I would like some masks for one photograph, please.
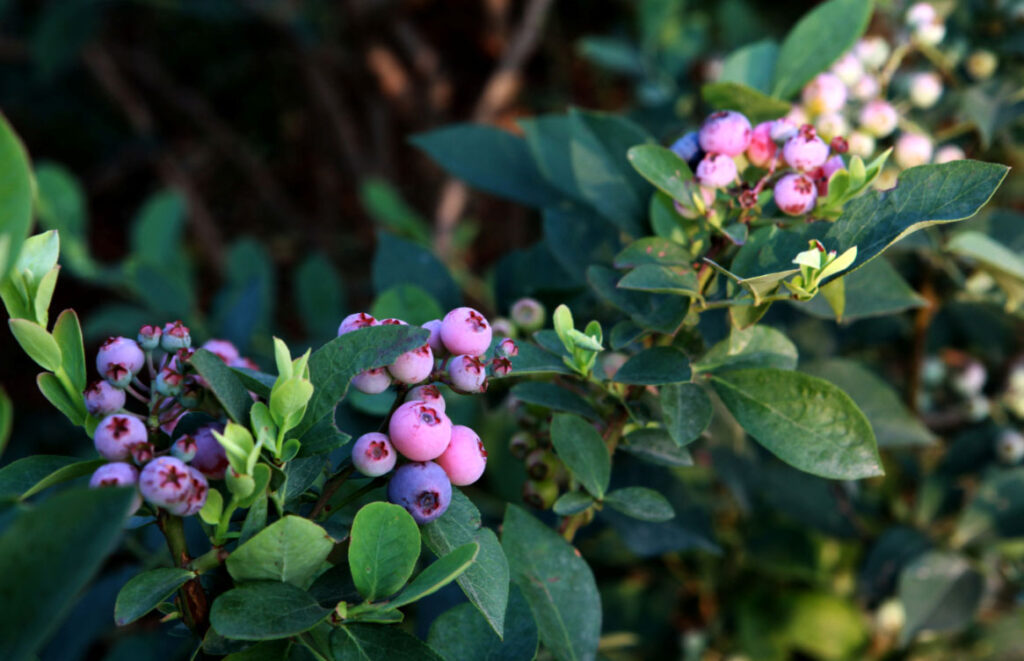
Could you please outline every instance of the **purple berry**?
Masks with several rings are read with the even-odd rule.
[[[441,413],[445,413],[446,409],[446,403],[440,390],[436,385],[421,385],[410,390],[406,397],[406,402],[415,401],[421,401]]]
[[[340,336],[356,330],[377,325],[377,320],[372,316],[363,312],[348,315],[340,324],[338,330],[338,336]]]
[[[222,432],[225,426],[219,424],[212,424],[200,428],[192,435],[195,445],[195,457],[190,461],[192,465],[210,479],[222,479],[229,464],[225,450],[213,435],[213,431]]]
[[[185,435],[175,441],[170,448],[171,454],[175,457],[186,463],[190,462],[195,458],[197,451],[197,444],[194,438],[189,435]]]
[[[695,168],[704,155],[704,150],[701,149],[698,132],[692,131],[684,135],[678,139],[670,146],[670,150],[687,162],[691,169]]]
[[[443,452],[450,441],[452,424],[446,414],[420,401],[411,401],[403,404],[396,409],[389,422],[389,436],[392,443],[399,453],[413,461],[427,461],[435,458]]]
[[[375,432],[370,432],[359,437],[352,448],[352,463],[359,472],[368,477],[378,477],[391,471],[395,466],[398,454],[386,434]]]
[[[163,456],[150,461],[142,470],[139,481],[140,490],[144,499],[152,505],[168,509],[187,500],[192,492],[192,474],[188,466],[178,459],[171,457]]]
[[[233,343],[227,340],[219,339],[211,339],[203,344],[201,348],[211,352],[221,359],[224,363],[230,365],[241,358],[240,353]]]
[[[447,352],[441,339],[440,330],[441,332],[442,321],[439,319],[434,319],[423,324],[422,327],[429,330],[430,334],[428,340],[428,344],[435,357],[440,358],[446,356]]]
[[[391,384],[391,376],[386,368],[374,368],[360,373],[353,377],[351,383],[352,387],[361,392],[367,394],[378,394],[384,392]]]
[[[128,372],[128,381],[139,372],[145,363],[145,354],[135,341],[124,337],[109,337],[101,346],[97,353],[96,366],[99,373],[109,380],[113,376],[115,381],[122,382],[124,373]],[[112,374],[108,374],[114,365],[120,369],[114,369]]]
[[[145,325],[141,327],[137,337],[137,344],[145,351],[152,351],[159,347],[162,330],[160,326],[152,325]]]
[[[804,125],[798,134],[787,140],[783,148],[783,158],[789,166],[797,170],[805,172],[822,166],[828,158],[829,152],[829,146],[816,135],[812,126]]]
[[[794,216],[804,214],[813,209],[817,199],[817,190],[812,180],[803,174],[787,174],[776,183],[774,189],[774,198],[777,205],[784,213]]]
[[[135,466],[124,462],[112,462],[101,466],[92,474],[89,483],[90,488],[94,488],[120,486],[133,486],[138,483],[139,471]]]
[[[458,486],[465,486],[476,482],[482,475],[485,469],[487,460],[487,453],[479,436],[471,428],[461,425],[453,425],[451,439],[448,447],[436,460],[448,476],[452,484]]]
[[[723,154],[729,156],[736,156],[744,152],[749,145],[752,135],[752,129],[749,121],[743,114],[733,111],[719,111],[710,115],[705,121],[698,136],[700,146],[706,153]]]
[[[451,482],[442,468],[433,462],[405,464],[397,469],[388,486],[388,500],[405,508],[419,524],[425,524],[437,519],[447,510],[451,499]]]
[[[499,355],[503,357],[510,357],[517,356],[519,351],[516,342],[510,338],[506,337],[499,342],[496,350]]]
[[[145,424],[138,418],[132,415],[124,415],[112,414],[103,419],[96,428],[94,434],[94,444],[98,453],[106,459],[113,461],[121,461],[127,459],[131,454],[133,446],[146,443],[149,439]]]
[[[703,186],[710,188],[724,188],[734,182],[737,176],[737,167],[734,161],[730,156],[719,153],[708,153],[697,166],[695,175],[698,182]]]
[[[83,393],[87,410],[91,415],[102,416],[117,412],[125,406],[126,396],[124,390],[115,387],[104,381],[94,381]]]
[[[173,514],[177,516],[190,516],[198,513],[205,504],[209,490],[207,478],[199,471],[195,467],[188,466],[190,489],[188,494],[184,500],[172,504],[168,506],[168,510]]]
[[[487,351],[492,339],[492,331],[489,324],[484,316],[473,308],[461,307],[452,310],[446,314],[443,320],[440,333],[444,345],[450,353],[477,356],[481,355]]]
[[[430,375],[434,367],[434,355],[428,343],[419,348],[401,355],[387,368],[395,381],[406,384],[413,384],[421,382]]]
[[[840,78],[832,73],[825,72],[819,74],[803,88],[802,97],[804,106],[814,115],[833,113],[842,109],[846,102],[847,96],[847,87]]]
[[[181,349],[188,349],[191,345],[191,338],[189,329],[180,320],[168,323],[163,328],[160,343],[162,348],[169,353],[175,352]]]
[[[468,393],[482,392],[486,390],[486,365],[476,357],[467,355],[458,355],[451,359],[448,370],[451,384],[455,389]]]

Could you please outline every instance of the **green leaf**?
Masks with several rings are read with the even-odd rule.
[[[692,257],[688,251],[678,243],[659,237],[644,237],[631,243],[614,257],[614,264],[615,268],[632,268],[648,264],[667,266],[689,266],[693,262]]]
[[[0,256],[0,282],[4,281],[8,271],[14,263],[29,232],[32,221],[33,184],[31,167],[26,149],[5,117],[0,114],[0,169],[4,174],[0,183],[0,236],[8,237],[6,260]]]
[[[0,468],[0,499],[19,498],[27,491],[52,474],[66,467],[80,463],[81,458],[47,455],[32,455],[16,460]]]
[[[9,326],[12,333],[26,354],[39,365],[50,372],[54,372],[61,368],[62,360],[61,351],[56,341],[46,330],[34,322],[24,319],[9,319]]]
[[[712,380],[716,392],[739,423],[754,439],[791,466],[818,476],[836,479],[856,479],[883,474],[874,434],[866,418],[849,396],[827,381],[795,372],[775,369],[745,369],[717,375]]]
[[[431,224],[425,219],[403,199],[400,192],[387,180],[376,177],[368,177],[360,183],[359,194],[363,209],[380,225],[394,232],[429,247],[431,238]]]
[[[783,99],[788,99],[799,92],[815,75],[831,66],[843,53],[850,49],[866,29],[872,10],[872,2],[868,0],[828,0],[803,16],[787,35],[780,48],[775,68],[773,96]]]
[[[596,658],[602,616],[600,596],[590,567],[563,538],[517,506],[507,505],[502,530],[502,543],[509,561],[513,581],[526,598],[537,624],[540,639],[556,659],[572,661]]]
[[[132,224],[131,235],[132,259],[151,265],[175,268],[182,266],[183,255],[181,248],[185,228],[186,212],[186,204],[182,195],[174,190],[162,190],[149,196],[139,210]]]
[[[465,572],[458,576],[457,582],[472,604],[476,607],[499,638],[503,635],[507,602],[509,594],[509,566],[501,546],[492,530],[482,527],[480,513],[468,498],[457,488],[453,488],[451,502],[445,514],[422,528],[423,541],[434,554],[440,557],[470,542],[476,542],[480,548],[475,561]]]
[[[605,443],[592,425],[580,417],[569,414],[555,414],[552,419],[550,431],[552,443],[559,457],[577,480],[597,499],[603,498],[610,479],[611,462]]]
[[[231,553],[226,562],[228,571],[236,582],[268,580],[282,581],[303,588],[308,586],[334,546],[334,542],[324,529],[307,519],[289,514],[258,533]]]
[[[59,164],[48,162],[36,165],[35,176],[37,186],[36,211],[41,228],[59,231],[61,243],[61,262],[69,267],[74,274],[87,278],[98,277],[99,269],[90,254],[87,234],[88,223],[85,194],[79,182],[69,170]]]
[[[379,295],[399,285],[413,285],[427,291],[444,310],[456,307],[462,302],[460,290],[447,269],[429,250],[415,243],[391,235],[382,231],[377,233],[377,244],[372,263],[372,278],[374,291]],[[427,306],[413,306],[406,303],[408,307],[423,314]],[[395,306],[395,302],[389,302],[390,306]],[[413,323],[411,319],[406,321]]]
[[[617,287],[624,289],[686,296],[692,298],[701,299],[700,288],[696,272],[689,266],[680,266],[672,267],[650,264],[640,266],[627,273],[618,283]]]
[[[931,551],[921,555],[902,570],[899,580],[898,593],[906,613],[906,620],[901,635],[901,641],[905,646],[922,630],[953,631],[964,628],[971,622],[984,594],[985,584],[984,577],[972,568],[966,558],[955,553],[942,551]]]
[[[631,517],[645,521],[660,522],[671,520],[675,515],[673,508],[666,498],[658,492],[644,487],[627,487],[610,491],[604,499],[605,504]]]
[[[47,499],[34,509],[22,512],[8,525],[0,539],[0,643],[0,658],[15,660],[30,658],[62,622],[79,595],[115,547],[134,496],[134,489],[123,488],[91,489],[82,488],[63,491]]]
[[[441,557],[425,569],[391,600],[390,607],[399,608],[434,593],[457,578],[474,562],[480,550],[480,545],[474,541],[461,546]]]
[[[694,462],[690,453],[684,447],[680,447],[664,429],[653,428],[645,429],[635,430],[626,436],[626,443],[620,444],[619,449],[652,463],[669,467],[692,466]]]
[[[55,289],[60,270],[60,267],[54,267],[41,278],[37,284],[33,305],[33,319],[42,326],[45,327],[49,324],[49,308]]]
[[[354,583],[361,594],[369,601],[383,599],[397,592],[411,576],[420,551],[420,533],[415,521],[407,511],[400,506],[382,502],[375,502],[362,507],[357,513],[353,521],[348,556]]]
[[[584,491],[568,491],[560,496],[555,502],[552,509],[555,513],[561,516],[568,516],[582,512],[594,504],[594,498]]]
[[[627,153],[627,157],[637,172],[653,185],[674,199],[683,202],[690,202],[695,188],[687,183],[693,181],[693,174],[685,161],[672,151],[659,145],[649,144],[642,144],[630,148]]]
[[[616,372],[613,381],[620,383],[638,385],[659,385],[689,381],[691,377],[689,362],[684,354],[677,349],[670,347],[653,347],[644,350],[629,358]]]
[[[92,459],[61,466],[41,479],[23,492],[19,498],[24,500],[48,488],[86,475],[90,475],[98,468],[108,462],[103,459]]]
[[[461,604],[442,613],[431,625],[428,640],[429,645],[448,661],[529,661],[536,657],[538,642],[537,626],[529,607],[520,590],[516,588],[511,591],[508,602],[508,614],[504,641],[489,627],[487,621],[469,604]]]
[[[701,89],[701,97],[715,110],[735,110],[747,116],[751,123],[756,124],[785,116],[792,106],[789,102],[773,97],[740,82],[720,81],[703,85]]]
[[[532,157],[545,180],[553,187],[568,197],[583,200],[582,194],[577,186],[571,159],[570,148],[572,137],[572,122],[570,116],[560,115],[544,115],[521,120],[517,122],[523,130]]]
[[[72,309],[65,309],[58,317],[55,323],[52,335],[58,345],[62,358],[64,369],[73,384],[78,391],[84,391],[87,384],[87,377],[83,337],[77,313]]]
[[[424,151],[446,171],[474,187],[504,198],[530,206],[541,207],[557,204],[560,196],[548,185],[531,157],[525,141],[503,130],[488,126],[468,124],[454,124],[425,133],[416,134],[410,138],[412,144]]]
[[[157,568],[140,573],[129,580],[118,593],[114,609],[115,622],[119,626],[123,626],[141,618],[167,599],[180,587],[197,575],[193,571],[177,568]]]
[[[325,255],[317,252],[306,257],[295,271],[293,289],[293,298],[303,326],[309,336],[316,338],[335,336],[338,322],[343,316],[345,297],[340,275]]]
[[[684,446],[696,440],[710,424],[712,413],[711,401],[702,387],[694,383],[667,384],[660,388],[660,401],[666,430],[677,445]]]
[[[369,624],[353,623],[345,625],[331,632],[330,643],[333,660],[338,661],[446,661],[420,640],[398,628]]]
[[[247,391],[233,371],[216,355],[200,347],[188,361],[207,382],[211,390],[232,420],[244,426],[248,425],[249,419],[249,411],[253,402]]]
[[[542,382],[523,382],[514,386],[511,390],[511,394],[524,403],[536,405],[553,410],[574,413],[595,421],[600,418],[599,414],[585,398],[571,391],[552,383]]]
[[[332,612],[320,606],[310,594],[288,583],[276,582],[258,582],[237,587],[222,594],[213,602],[210,613],[210,621],[215,631],[225,638],[237,640],[270,640],[297,635],[312,629]]]
[[[900,394],[885,380],[855,361],[842,359],[829,359],[801,366],[802,371],[832,382],[848,394],[863,412],[869,421],[881,447],[895,447],[929,445],[937,440],[935,435],[902,403]]]
[[[1024,468],[1017,467],[1011,470],[1001,471],[987,475],[960,514],[953,540],[953,544],[959,547],[970,543],[1000,539],[1012,539],[1024,535]]]
[[[566,366],[561,357],[547,351],[528,342],[518,342],[519,351],[518,355],[510,358],[512,365],[512,371],[509,376],[521,376],[537,374],[572,374],[573,372]]]
[[[619,273],[609,268],[593,264],[587,271],[587,280],[601,299],[629,315],[637,324],[658,332],[669,334],[674,333],[682,323],[688,310],[688,299],[679,296],[627,290],[618,288]]]
[[[743,47],[730,54],[724,61],[719,81],[741,83],[764,93],[770,93],[779,47],[773,40],[763,40]]]
[[[1024,258],[986,235],[976,231],[966,231],[958,234],[949,241],[946,250],[960,256],[975,260],[987,270],[1008,276],[1020,281],[1024,281]]]
[[[12,401],[1,385],[0,387],[0,455],[1,457],[11,439],[11,431],[13,427],[13,419],[14,413]]]
[[[717,343],[699,360],[693,366],[696,371],[717,373],[735,369],[741,369],[753,367],[771,367],[779,369],[795,369],[798,358],[797,349],[785,334],[771,327],[755,325],[743,330],[733,330],[728,338]]]
[[[87,415],[84,405],[84,400],[81,393],[76,393],[75,400],[71,397],[59,379],[53,374],[46,372],[42,372],[37,375],[37,386],[49,402],[68,418],[74,425],[81,425],[85,423]]]
[[[420,325],[431,320],[443,318],[444,314],[441,307],[430,293],[418,286],[409,284],[395,286],[380,293],[371,306],[370,314],[378,319],[397,318],[414,325]]]

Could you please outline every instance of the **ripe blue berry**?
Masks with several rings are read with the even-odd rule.
[[[124,390],[115,387],[104,381],[94,381],[83,393],[87,411],[93,416],[104,416],[121,410],[125,406],[126,395]]]
[[[166,509],[170,509],[188,499],[192,490],[192,474],[188,466],[178,459],[173,457],[163,456],[150,461],[142,470],[139,481],[140,490],[144,499],[151,504]]]
[[[812,180],[804,174],[786,174],[776,183],[774,189],[774,198],[778,208],[788,215],[802,215],[813,209],[817,199],[817,189]]]
[[[457,355],[451,359],[448,369],[452,387],[462,392],[471,393],[482,392],[486,390],[486,365],[476,357],[467,355]]]
[[[386,434],[375,432],[362,435],[355,443],[352,449],[352,463],[359,472],[368,477],[377,477],[391,471],[395,466],[398,454]]]
[[[181,349],[188,349],[191,345],[191,338],[189,329],[179,321],[167,323],[163,328],[160,343],[162,348],[169,353],[175,352]]]
[[[440,332],[442,341],[451,354],[462,354],[474,356],[480,356],[488,350],[492,337],[492,330],[485,317],[473,308],[461,307],[449,311],[443,319]]]
[[[693,131],[684,135],[675,141],[669,148],[686,162],[690,167],[692,171],[704,156],[704,151],[700,145],[698,132]]]
[[[112,461],[122,461],[130,457],[134,446],[144,444],[148,441],[148,434],[145,424],[138,418],[133,415],[125,414],[112,414],[103,419],[95,429],[93,438],[96,450],[103,457]]]
[[[708,153],[700,162],[696,169],[696,179],[703,186],[710,188],[725,188],[735,181],[737,174],[736,164],[730,156],[724,154]]]
[[[451,483],[445,471],[436,463],[428,461],[427,462],[406,464],[398,468],[388,485],[388,500],[405,508],[420,525],[436,520],[447,510],[451,499]]]
[[[707,153],[722,154],[729,156],[736,156],[744,152],[749,145],[752,135],[752,129],[749,121],[743,114],[733,111],[719,111],[712,114],[707,118],[698,135],[700,147]]]
[[[210,479],[223,479],[224,475],[229,463],[224,449],[213,435],[213,431],[222,432],[225,426],[217,423],[199,428],[192,436],[195,443],[195,457],[190,461],[192,465]]]

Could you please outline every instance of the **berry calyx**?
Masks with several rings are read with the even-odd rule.
[[[405,464],[397,469],[388,486],[388,500],[405,508],[420,525],[436,520],[447,510],[451,500],[451,483],[445,471],[437,464],[431,461]]]
[[[377,325],[377,321],[373,316],[363,312],[347,315],[338,327],[338,337],[358,329],[370,327]]]
[[[351,458],[354,466],[359,472],[368,477],[377,477],[391,471],[395,466],[397,459],[397,453],[388,436],[382,433],[372,432],[360,436],[353,446]]]
[[[829,152],[829,146],[817,136],[814,128],[809,125],[803,125],[798,134],[788,139],[783,148],[783,158],[790,167],[800,171],[806,172],[822,166],[828,158]]]
[[[446,412],[446,403],[440,390],[436,385],[421,385],[410,390],[406,397],[406,402],[413,401],[421,401],[441,413]]]

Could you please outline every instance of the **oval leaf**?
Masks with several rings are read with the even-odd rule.
[[[353,521],[348,556],[354,583],[361,594],[369,601],[385,598],[397,592],[411,576],[420,551],[420,535],[418,526],[410,514],[402,506],[381,502],[374,502],[365,506],[358,511]]]
[[[228,571],[237,582],[272,580],[290,583],[299,587],[306,587],[326,559],[333,547],[334,542],[323,528],[309,520],[298,516],[290,515],[277,521],[254,536],[235,550],[226,561]]]
[[[191,570],[178,568],[159,568],[140,573],[127,582],[118,593],[114,611],[115,622],[121,627],[147,614],[166,599],[195,575]]]
[[[671,505],[663,495],[656,491],[642,487],[627,487],[609,492],[606,496],[604,502],[611,507],[631,517],[645,521],[658,522],[667,521],[675,517],[675,513]]]
[[[238,640],[271,640],[300,634],[311,629],[328,616],[332,612],[320,606],[310,594],[288,583],[274,582],[258,582],[237,587],[222,594],[213,603],[210,613],[210,620],[215,631],[226,638]]]
[[[710,424],[712,415],[712,408],[710,399],[703,388],[693,383],[667,385],[660,388],[660,400],[666,429],[670,437],[681,447],[696,440]]]
[[[655,347],[645,350],[631,357],[614,375],[614,382],[637,385],[659,385],[689,381],[691,377],[689,362],[684,354],[680,351],[671,347]]]
[[[552,443],[559,457],[574,476],[593,496],[599,499],[603,497],[610,478],[611,463],[607,448],[600,436],[591,424],[577,416],[566,414],[556,414],[552,419],[550,432]]]

